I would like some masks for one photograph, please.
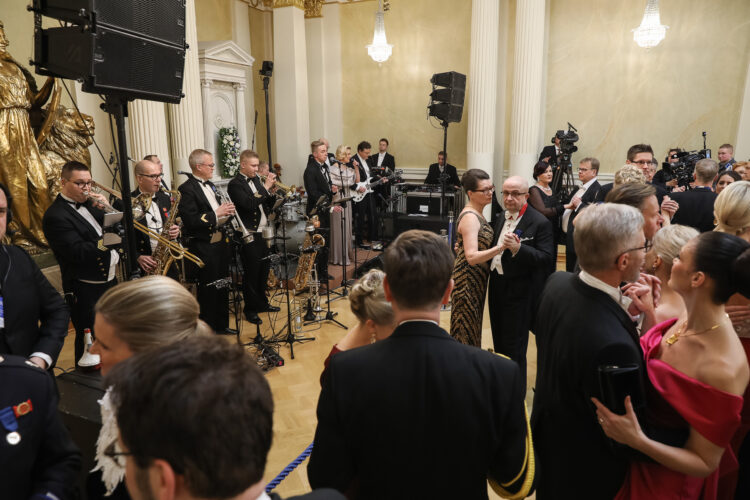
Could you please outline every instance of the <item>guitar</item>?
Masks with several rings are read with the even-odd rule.
[[[355,203],[359,203],[364,199],[366,195],[373,192],[373,188],[381,184],[387,180],[393,179],[396,175],[395,171],[385,176],[384,176],[377,180],[373,181],[368,180],[357,184],[354,193],[352,194],[352,198]],[[357,191],[362,187],[366,188],[364,192]]]

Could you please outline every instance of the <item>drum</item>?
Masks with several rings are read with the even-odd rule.
[[[301,247],[304,241],[306,233],[305,230],[307,223],[303,220],[299,221],[288,221],[284,223],[283,229],[279,221],[276,231],[277,245],[282,246],[282,237],[286,236],[283,243],[288,253],[299,253]]]
[[[281,207],[283,218],[286,222],[304,221],[305,217],[304,207],[302,205],[301,201],[295,201],[291,202],[288,202]]]

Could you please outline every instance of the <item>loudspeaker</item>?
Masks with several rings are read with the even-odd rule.
[[[448,87],[461,90],[465,90],[466,80],[466,76],[463,74],[455,72],[447,72],[443,73],[434,74],[431,78],[430,82],[436,86]]]
[[[371,269],[384,269],[384,264],[382,254],[381,254],[367,261],[358,267],[355,276],[356,279],[360,278]]]
[[[400,234],[405,231],[412,229],[419,229],[428,231],[439,234],[441,229],[448,230],[448,223],[447,219],[436,215],[425,216],[400,214],[396,218],[396,233]]]
[[[80,25],[35,30],[34,64],[38,74],[82,80],[83,91],[118,96],[128,99],[143,99],[175,103],[179,103],[181,99],[186,46],[185,41],[185,5],[183,0],[34,0],[34,13],[74,22]]]
[[[461,122],[465,92],[466,75],[454,72],[444,73],[434,74],[430,80],[433,86],[433,90],[430,95],[431,99],[429,107],[429,115],[437,118],[445,122]],[[435,88],[437,87],[447,87],[445,88]]]
[[[452,122],[456,123],[461,121],[462,117],[463,105],[456,105],[448,103],[439,103],[435,104],[430,104],[429,111],[430,116],[434,116],[439,119],[448,122]]]

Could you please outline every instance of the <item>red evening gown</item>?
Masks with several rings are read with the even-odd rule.
[[[630,499],[689,500],[693,499],[712,500],[717,499],[717,487],[720,476],[737,468],[736,459],[729,445],[739,426],[743,401],[742,397],[722,391],[683,374],[658,358],[662,336],[677,320],[672,319],[655,326],[641,338],[649,379],[658,396],[665,404],[651,408],[659,418],[675,427],[692,428],[716,445],[726,449],[719,468],[706,478],[691,477],[656,463],[633,462],[623,485],[615,498],[619,500]]]

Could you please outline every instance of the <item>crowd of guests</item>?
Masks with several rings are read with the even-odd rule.
[[[550,189],[556,165],[543,159],[534,167],[535,186],[515,175],[504,180],[499,197],[487,173],[469,169],[460,181],[469,201],[457,219],[457,239],[454,249],[437,234],[415,230],[404,232],[384,251],[384,271],[370,270],[353,286],[349,304],[358,322],[332,349],[322,368],[316,433],[307,473],[314,491],[304,498],[487,498],[487,483],[501,496],[520,499],[535,491],[538,498],[746,498],[750,489],[750,405],[748,398],[750,342],[750,181],[736,180],[716,189],[731,160],[698,160],[690,190],[653,182],[651,147],[635,145],[611,187],[598,184],[599,161],[592,157],[579,162],[580,187],[564,200]],[[107,280],[93,307],[96,341],[91,351],[100,355],[107,390],[100,403],[103,422],[96,448],[96,466],[87,479],[90,498],[268,498],[262,480],[272,436],[273,400],[266,379],[242,349],[214,336],[197,300],[174,280],[158,276],[111,285]],[[52,300],[35,308],[40,327],[19,351],[17,339],[2,332],[3,352],[0,369],[19,382],[1,392],[6,440],[0,455],[8,498],[73,498],[81,456],[58,418],[53,384],[43,370],[54,365],[64,337],[54,325],[67,323],[67,310],[28,256],[4,245],[0,257],[2,288],[21,279],[40,296],[47,293]],[[337,148],[335,161],[326,170],[327,145],[312,143],[313,159],[330,190],[337,171],[342,189],[362,175],[347,172],[347,147]],[[531,418],[525,410],[528,332],[536,334],[537,364]],[[569,272],[555,272],[557,244],[572,245],[576,255]],[[481,349],[485,299],[488,304],[494,353]],[[10,219],[9,192],[0,185],[0,234]],[[452,303],[450,331],[439,328],[441,306]],[[33,412],[20,403],[33,398]],[[9,312],[12,295],[2,294]]]

